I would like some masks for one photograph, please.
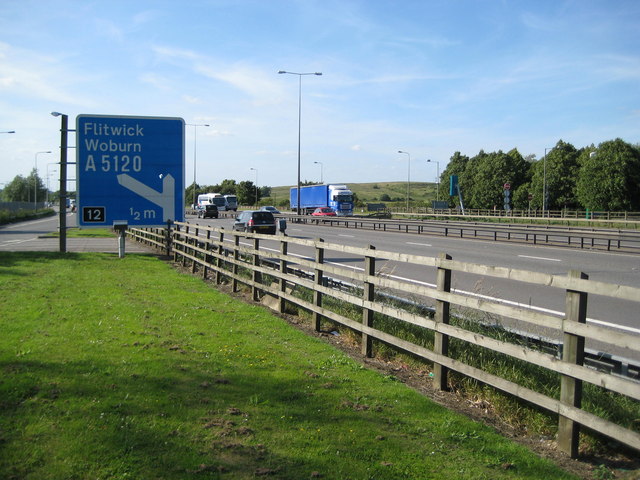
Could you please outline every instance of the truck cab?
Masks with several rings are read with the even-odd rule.
[[[335,211],[337,216],[349,216],[353,215],[353,208],[354,204],[352,191],[345,185],[328,185],[329,190],[328,195],[329,200],[328,205],[330,207]]]

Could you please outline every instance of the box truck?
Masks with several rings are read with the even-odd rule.
[[[352,191],[344,184],[325,184],[321,185],[314,185],[301,187],[300,192],[300,208],[301,214],[311,214],[316,208],[323,207],[329,207],[333,209],[338,216],[351,216],[353,213],[353,208],[354,204]],[[298,205],[298,191],[297,187],[290,188],[290,206],[293,211],[297,211]]]

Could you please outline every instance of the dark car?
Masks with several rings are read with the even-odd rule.
[[[272,213],[268,211],[243,211],[238,214],[232,230],[253,233],[257,233],[276,234],[276,222]]]
[[[218,218],[219,214],[217,206],[212,204],[210,205],[206,205],[199,207],[198,212],[197,211],[198,218]]]
[[[274,214],[279,214],[281,213],[276,207],[272,206],[263,206],[259,209],[262,211],[268,211]]]

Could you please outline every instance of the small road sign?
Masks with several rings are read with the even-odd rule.
[[[76,120],[77,158],[77,172],[78,224],[82,227],[111,227],[115,223],[136,226],[164,226],[169,221],[184,221],[184,120],[180,118],[89,115],[79,115]]]
[[[505,183],[504,186],[504,190],[510,190],[511,186],[510,183]]]

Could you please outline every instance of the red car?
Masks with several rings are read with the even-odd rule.
[[[315,216],[336,216],[335,212],[332,208],[328,207],[320,207],[315,209],[313,213],[310,215]]]

